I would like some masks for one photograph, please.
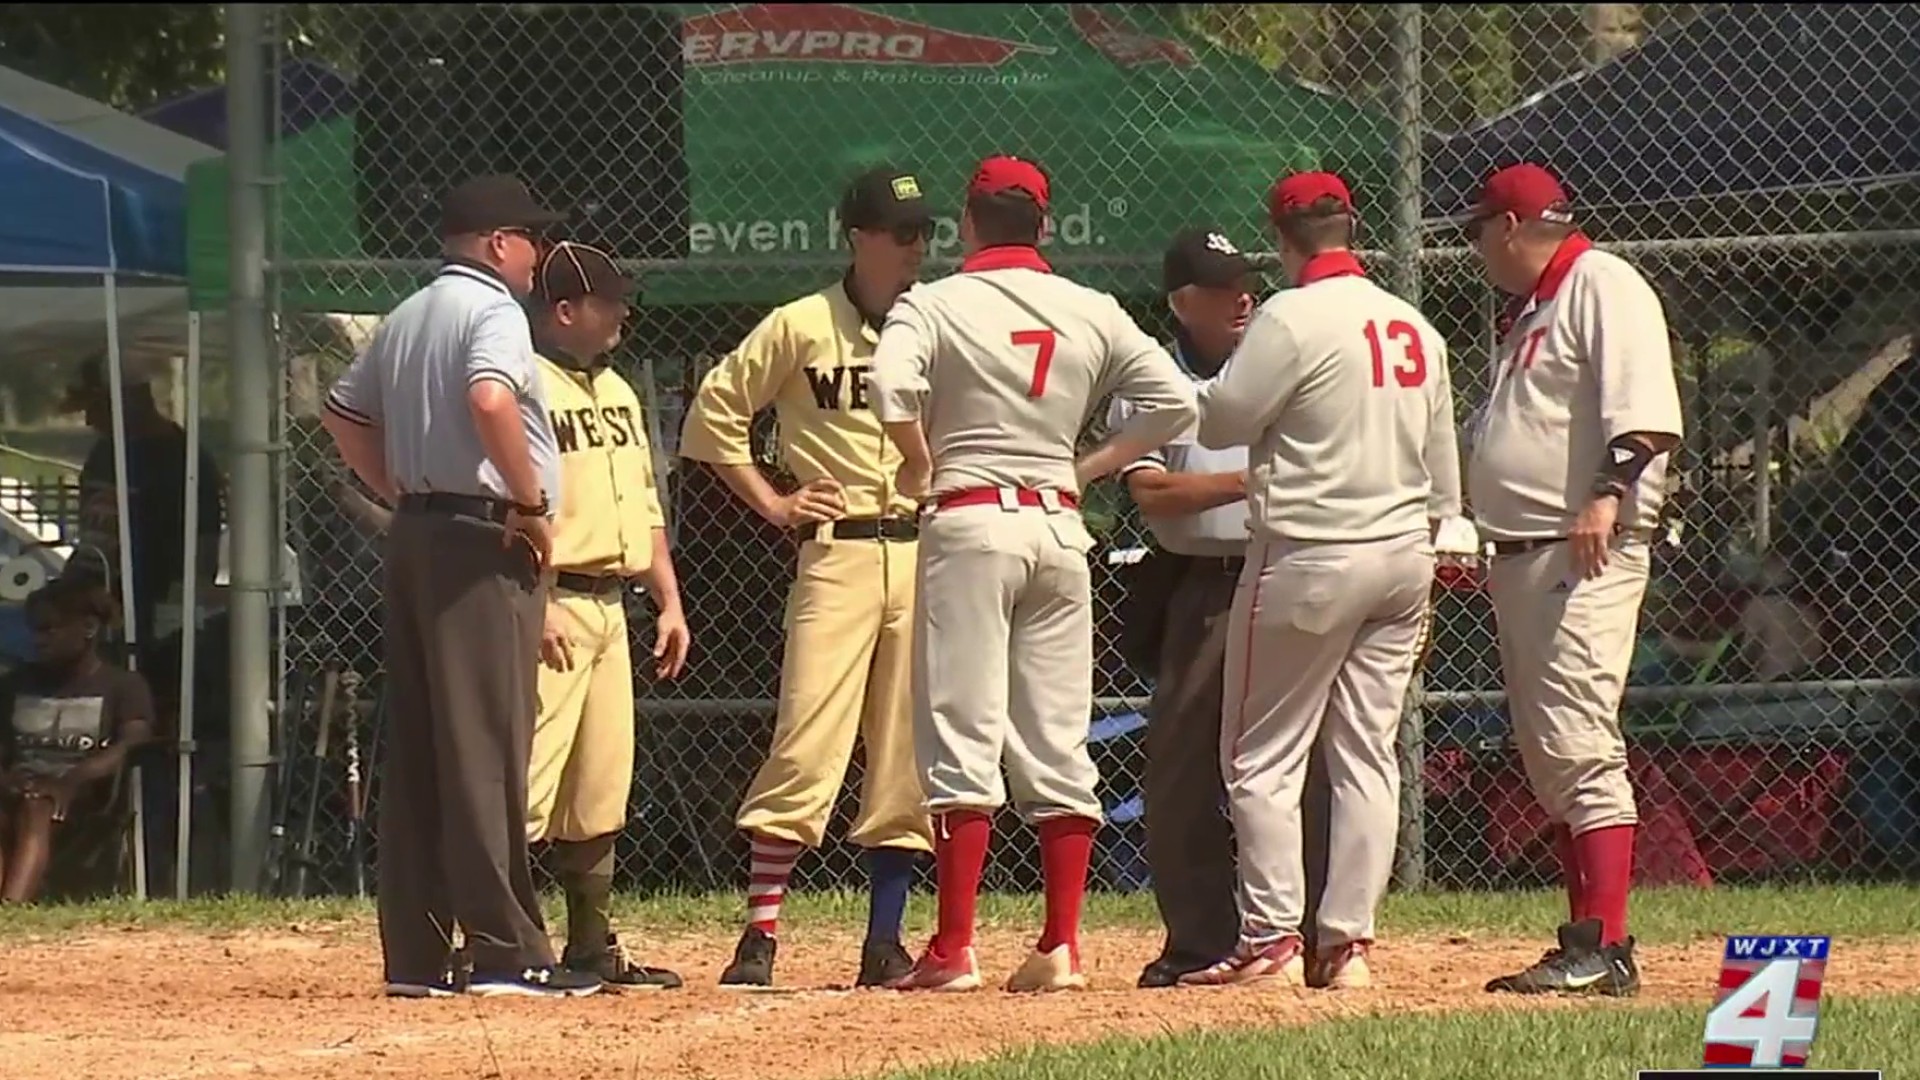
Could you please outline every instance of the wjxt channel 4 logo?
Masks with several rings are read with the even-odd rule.
[[[1796,1080],[1882,1080],[1878,1070],[1819,1070],[1807,1068],[1819,1022],[1820,1006],[1830,947],[1829,937],[1740,935],[1728,937],[1715,1000],[1705,1019],[1703,1069],[1640,1070],[1640,1080],[1726,1080],[1727,1075],[1792,1077]]]

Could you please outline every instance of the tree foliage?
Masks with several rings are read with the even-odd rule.
[[[62,88],[134,113],[186,93],[223,83],[225,67],[224,6],[216,4],[31,4],[0,4],[0,63]],[[282,4],[277,7],[274,32],[293,52],[328,54],[326,4]]]

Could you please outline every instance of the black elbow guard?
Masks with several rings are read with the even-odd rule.
[[[1609,496],[1624,499],[1655,456],[1654,451],[1645,443],[1630,435],[1623,435],[1611,441],[1606,448],[1604,461],[1596,477],[1593,490],[1596,496]]]

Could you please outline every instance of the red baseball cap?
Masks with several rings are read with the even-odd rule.
[[[1276,182],[1270,194],[1270,217],[1277,222],[1283,215],[1307,209],[1323,199],[1334,199],[1342,210],[1349,213],[1353,212],[1353,200],[1349,188],[1340,177],[1330,172],[1304,172],[1286,176]]]
[[[1478,221],[1510,213],[1518,220],[1539,220],[1570,225],[1574,220],[1569,199],[1559,180],[1544,167],[1527,162],[1499,169],[1486,179],[1469,215],[1471,221]]]
[[[969,186],[969,194],[994,195],[1009,191],[1021,192],[1031,198],[1043,212],[1049,208],[1050,190],[1048,178],[1037,164],[1013,156],[997,155],[986,159],[981,162]]]

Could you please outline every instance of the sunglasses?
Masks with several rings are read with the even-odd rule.
[[[918,223],[903,223],[892,226],[887,232],[898,245],[909,246],[918,240],[931,240],[934,230],[934,224],[930,221]]]

